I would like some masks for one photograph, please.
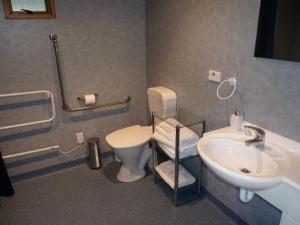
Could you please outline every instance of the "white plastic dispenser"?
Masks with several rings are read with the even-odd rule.
[[[165,118],[172,117],[176,116],[177,98],[176,93],[172,90],[168,88],[160,86],[149,88],[148,88],[147,92],[148,96],[148,100],[150,112],[155,112],[158,117]]]
[[[230,118],[230,127],[234,130],[241,130],[243,121],[243,117],[240,115],[240,111],[239,106],[238,106],[235,112],[235,113],[232,114]]]

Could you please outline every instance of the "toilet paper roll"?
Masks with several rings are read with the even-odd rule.
[[[95,105],[96,103],[96,96],[93,94],[88,94],[90,95],[85,95],[84,98],[84,103],[87,105]]]

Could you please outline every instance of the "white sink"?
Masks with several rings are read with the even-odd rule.
[[[295,224],[300,225],[300,215],[299,211],[300,205],[300,143],[264,129],[266,134],[265,139],[265,148],[262,150],[258,149],[253,146],[246,146],[244,141],[252,138],[246,136],[243,131],[235,131],[228,127],[206,133],[198,142],[198,151],[205,164],[217,175],[228,183],[240,188],[240,200],[245,203],[251,201],[255,193],[282,211],[281,225],[288,225]],[[255,125],[245,122],[245,125]]]
[[[224,135],[212,136],[207,135],[201,139],[198,144],[198,152],[205,163],[209,168],[223,179],[232,185],[252,191],[265,189],[273,187],[281,182],[281,177],[280,173],[281,167],[278,162],[278,153],[276,158],[272,158],[268,153],[274,149],[270,147],[266,147],[265,150],[260,150],[252,146],[245,146],[243,139],[238,140],[238,137],[232,137]]]

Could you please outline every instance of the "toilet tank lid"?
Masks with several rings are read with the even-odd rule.
[[[172,90],[168,88],[161,86],[158,86],[154,87],[148,88],[147,93],[148,95],[161,100],[165,101],[176,100],[177,97],[175,92]]]

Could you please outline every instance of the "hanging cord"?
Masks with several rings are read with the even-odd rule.
[[[68,162],[74,160],[80,159],[83,155],[86,155],[86,152],[82,152],[81,148],[84,144],[85,143],[80,143],[82,144],[79,144],[70,150],[64,151],[60,150],[58,151],[59,155],[58,160],[62,163]],[[76,152],[78,153],[70,154],[72,153],[76,151]],[[79,150],[77,151],[75,150]]]
[[[244,122],[246,120],[245,107],[242,95],[239,89],[237,87],[237,94],[239,97],[241,105],[241,114],[243,117]]]
[[[63,154],[68,154],[73,152],[79,148],[84,144],[82,143],[79,144],[75,147],[68,151],[63,151],[59,149],[59,152]]]

